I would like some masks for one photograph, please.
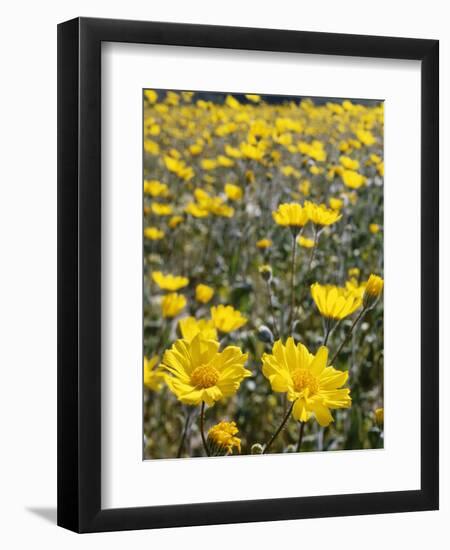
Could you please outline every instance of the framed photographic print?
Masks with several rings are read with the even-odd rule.
[[[58,26],[58,525],[79,532],[88,532],[438,509],[438,41],[148,22],[78,18]]]

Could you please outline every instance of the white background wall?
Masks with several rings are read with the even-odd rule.
[[[0,419],[0,540],[2,548],[13,549],[37,545],[49,548],[95,548],[104,544],[111,548],[159,548],[179,546],[185,549],[207,546],[216,550],[256,545],[260,548],[272,548],[277,545],[302,547],[355,549],[363,546],[366,550],[390,547],[401,541],[403,547],[414,549],[449,539],[450,501],[449,471],[450,459],[449,353],[447,346],[450,328],[450,296],[446,282],[450,277],[450,219],[447,215],[449,201],[450,99],[450,37],[445,2],[437,0],[364,2],[353,0],[309,2],[230,0],[220,2],[195,0],[173,0],[159,3],[133,0],[67,0],[59,3],[46,1],[6,3],[2,11],[0,109],[1,153],[0,172]],[[79,15],[88,16],[280,28],[319,31],[433,38],[441,40],[441,412],[441,510],[437,512],[295,521],[245,525],[219,526],[79,536],[55,527],[56,485],[56,24]],[[398,182],[405,186],[405,212],[400,213],[398,223],[405,222],[405,238],[408,238],[407,182]],[[384,472],[367,472],[371,476],[382,476]]]

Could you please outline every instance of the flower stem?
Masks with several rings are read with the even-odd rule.
[[[293,234],[292,249],[292,258],[291,281],[291,302],[290,319],[289,324],[290,328],[290,332],[292,335],[293,326],[295,315],[294,316],[295,308],[295,280],[296,258],[296,235]]]
[[[185,421],[177,453],[177,458],[180,458],[183,450],[188,430],[189,426],[190,418],[191,418],[192,410],[190,407],[187,412]]]
[[[324,335],[323,344],[321,345],[325,346],[327,345],[328,339],[331,332],[331,323],[327,318],[324,322]]]
[[[202,401],[200,417],[200,429],[202,441],[206,455],[207,455],[209,458],[210,454],[204,433],[204,419],[205,407],[205,403],[206,402]]]
[[[325,326],[325,333],[323,338],[323,342],[322,346],[326,346],[328,341],[328,336],[330,336],[330,332],[331,332],[328,326]]]
[[[296,452],[300,452],[301,450],[302,441],[304,433],[304,430],[306,422],[300,422],[299,435],[296,447]]]
[[[346,335],[344,339],[338,348],[330,362],[330,364],[334,363],[334,362],[343,348],[345,344],[346,344],[352,333],[357,324],[362,318],[367,311],[367,309],[363,308],[359,314],[355,319],[350,329]]]
[[[291,405],[289,409],[283,419],[280,425],[267,444],[264,449],[262,454],[266,454],[277,437],[283,428],[290,416],[294,405],[295,404],[295,400],[294,400]]]
[[[270,286],[270,282],[266,281],[268,293],[269,303],[271,310],[273,322],[272,323],[276,339],[279,340],[280,336],[278,328],[277,323],[274,306],[273,304],[272,293]]]

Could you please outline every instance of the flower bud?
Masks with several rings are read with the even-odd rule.
[[[262,445],[258,443],[256,443],[252,445],[251,450],[251,454],[263,454],[263,450],[264,450]]]
[[[265,325],[261,325],[258,329],[258,331],[257,335],[259,340],[265,343],[273,344],[274,340],[273,334],[271,330]]]
[[[384,422],[384,409],[382,408],[377,408],[375,411],[375,418],[376,422],[379,426],[383,426]]]
[[[367,282],[364,293],[363,298],[363,304],[365,308],[369,308],[373,306],[377,300],[381,293],[383,289],[384,283],[383,279],[377,275],[371,274]]]
[[[261,276],[266,282],[270,282],[272,278],[272,270],[270,266],[271,265],[263,265],[259,267],[259,272]]]

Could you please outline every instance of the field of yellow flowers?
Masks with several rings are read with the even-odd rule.
[[[383,448],[383,102],[345,100],[145,90],[143,127],[144,155],[144,391],[143,395],[144,459]]]

